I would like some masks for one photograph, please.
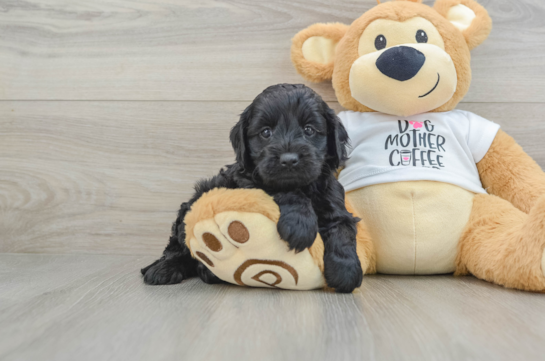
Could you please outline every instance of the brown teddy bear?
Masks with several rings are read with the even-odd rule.
[[[358,254],[365,273],[410,274],[472,274],[479,278],[507,287],[533,291],[545,291],[545,175],[537,164],[497,125],[472,113],[454,109],[468,91],[471,79],[470,50],[481,44],[489,34],[492,22],[486,10],[473,0],[437,0],[433,8],[414,0],[399,0],[380,4],[362,15],[349,26],[336,23],[311,25],[294,36],[291,53],[294,66],[305,79],[317,82],[331,79],[339,101],[348,111],[338,114],[351,138],[350,158],[338,178],[345,188],[347,209],[363,220],[358,225]],[[319,237],[309,250],[298,254],[289,251],[276,232],[279,211],[270,197],[257,190],[231,190],[217,189],[202,197],[186,217],[188,246],[217,276],[226,281],[242,285],[299,289],[323,287],[323,245]],[[224,245],[225,253],[211,251],[202,238],[210,232]],[[233,233],[228,229],[235,223],[238,231]],[[237,242],[236,237],[242,237],[244,246]]]

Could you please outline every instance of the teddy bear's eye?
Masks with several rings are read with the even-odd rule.
[[[427,43],[428,41],[428,37],[425,31],[421,30],[418,30],[416,34],[416,41],[419,43]]]
[[[387,42],[386,38],[382,35],[378,35],[375,40],[375,46],[377,50],[381,50],[385,48],[387,44]]]

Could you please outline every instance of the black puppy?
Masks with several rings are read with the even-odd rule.
[[[356,226],[357,220],[345,208],[343,188],[334,176],[334,172],[347,158],[345,147],[348,140],[348,135],[336,115],[316,93],[304,85],[280,84],[267,88],[245,110],[229,136],[236,154],[236,163],[228,166],[215,177],[197,183],[194,196],[187,202],[182,204],[173,227],[169,243],[160,259],[142,270],[145,284],[174,284],[198,274],[206,283],[216,283],[221,281],[200,262],[192,258],[185,242],[184,218],[194,202],[204,193],[214,188],[260,188],[272,196],[279,207],[281,215],[277,225],[278,233],[291,249],[301,251],[311,246],[319,231],[324,243],[324,273],[327,284],[338,292],[350,292],[361,285],[363,275],[360,262],[356,253]]]

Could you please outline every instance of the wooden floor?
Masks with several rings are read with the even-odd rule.
[[[144,286],[135,270],[151,261],[150,256],[0,254],[0,360],[36,360],[310,360],[544,360],[545,296],[503,289],[469,277],[455,278],[448,276],[420,277],[368,276],[356,294],[342,295],[317,291],[274,291],[263,289],[247,289],[230,285],[207,286],[195,279],[173,286]]]
[[[249,102],[267,86],[281,82],[302,83],[289,60],[290,37],[314,22],[350,22],[377,3],[369,0],[0,0],[0,360],[353,360],[545,360],[545,296],[507,290],[471,278],[366,276],[362,289],[354,295],[248,289],[225,285],[207,286],[194,279],[177,286],[151,287],[142,284],[138,269],[160,255],[179,204],[188,197],[195,180],[212,174],[234,159],[227,133]],[[461,107],[499,123],[545,168],[545,2],[541,0],[481,0],[495,23],[490,39],[472,52],[473,84]],[[311,84],[336,110],[341,110],[329,83]]]

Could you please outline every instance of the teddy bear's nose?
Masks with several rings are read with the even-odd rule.
[[[399,81],[405,81],[413,78],[417,74],[424,64],[426,59],[423,53],[414,48],[406,46],[397,46],[399,47],[394,47],[382,53],[376,62],[377,68],[385,75]]]

